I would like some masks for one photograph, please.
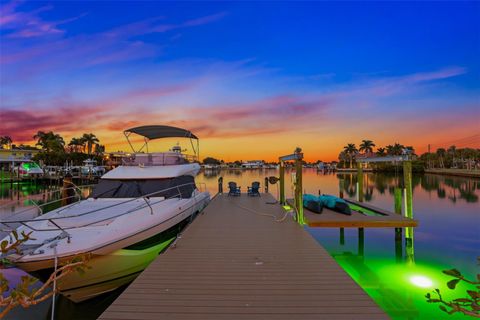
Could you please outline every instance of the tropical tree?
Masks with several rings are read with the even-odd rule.
[[[338,167],[345,168],[346,166],[345,164],[348,159],[348,155],[343,151],[341,151],[338,156],[338,158],[341,164],[342,165]]]
[[[11,137],[6,135],[7,136],[0,136],[0,149],[3,149],[4,144],[5,145],[9,146],[9,148],[11,148],[12,140],[12,138]]]
[[[373,147],[377,146],[372,142],[374,141],[371,140],[362,140],[362,142],[359,146],[359,151],[363,151],[366,153],[372,153],[373,151]]]
[[[211,157],[207,157],[203,160],[203,164],[207,164],[218,165],[222,162],[221,161],[215,158]]]
[[[454,168],[456,165],[456,161],[455,156],[457,152],[456,146],[454,144],[447,149],[447,153],[451,159],[451,163]]]
[[[404,146],[398,143],[393,144],[395,145],[388,145],[386,146],[386,150],[388,155],[402,155],[404,147]]]
[[[415,155],[415,150],[413,146],[406,146],[403,148],[408,154],[412,155]]]
[[[356,144],[350,143],[345,146],[344,145],[344,150],[343,150],[348,157],[350,161],[350,168],[353,168],[353,159],[356,154],[358,151],[358,150],[355,145]]]
[[[103,154],[105,151],[105,146],[103,145],[101,145],[97,143],[96,145],[95,143],[94,153],[97,155]]]
[[[473,169],[474,163],[474,161],[476,157],[476,150],[472,148],[464,148],[462,154],[466,159],[466,169],[470,170]]]
[[[65,144],[64,140],[59,134],[55,134],[55,133],[51,131],[47,132],[42,131],[38,131],[33,137],[37,141],[36,145],[40,145],[45,152],[63,152]]]
[[[87,147],[87,153],[90,155],[92,153],[92,149],[94,144],[99,143],[99,139],[92,133],[87,134],[86,132],[82,137]]]
[[[439,167],[441,168],[445,168],[445,165],[444,160],[447,153],[447,151],[443,148],[438,148],[436,151],[437,157],[438,155]]]
[[[386,149],[384,148],[377,148],[377,150],[376,155],[380,157],[383,157],[387,155]]]
[[[79,138],[77,138],[73,137],[69,143],[68,145],[71,149],[72,152],[81,152],[81,151],[85,144],[83,137]]]

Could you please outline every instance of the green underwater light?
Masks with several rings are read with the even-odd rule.
[[[410,277],[410,282],[416,286],[423,288],[430,288],[433,286],[433,282],[428,278],[424,276],[419,275],[415,275],[415,276]]]

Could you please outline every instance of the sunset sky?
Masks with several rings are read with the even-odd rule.
[[[298,146],[303,148],[307,160],[334,160],[346,142],[360,143],[362,139],[371,139],[379,146],[398,142],[416,147],[417,153],[425,152],[429,143],[435,148],[451,145],[480,147],[480,2],[371,2],[367,3],[283,2],[105,2],[41,2],[1,1],[0,9],[0,135],[10,135],[16,143],[32,143],[32,136],[39,130],[51,130],[64,136],[67,142],[72,137],[91,132],[97,135],[108,151],[129,150],[121,131],[137,125],[166,124],[190,129],[201,138],[202,157],[213,156],[228,161],[254,159],[272,160],[283,154],[290,153]]]

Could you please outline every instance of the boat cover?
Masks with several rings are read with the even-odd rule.
[[[174,137],[199,139],[191,131],[184,129],[170,126],[160,125],[149,125],[147,126],[141,126],[132,128],[124,131],[125,132],[135,133],[145,137],[151,140],[154,139]]]
[[[173,197],[190,198],[195,187],[193,176],[185,176],[187,175],[173,178],[159,179],[131,180],[100,179],[99,183],[95,187],[92,193],[91,197],[96,198],[136,198],[145,196],[154,197],[162,197],[169,198]]]

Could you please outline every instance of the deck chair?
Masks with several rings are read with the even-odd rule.
[[[249,196],[260,196],[260,192],[259,191],[260,187],[260,183],[256,181],[254,182],[253,182],[251,187],[248,187],[247,194]]]
[[[229,189],[228,196],[240,196],[241,194],[241,187],[237,187],[237,186],[236,182],[229,182],[228,185]]]

